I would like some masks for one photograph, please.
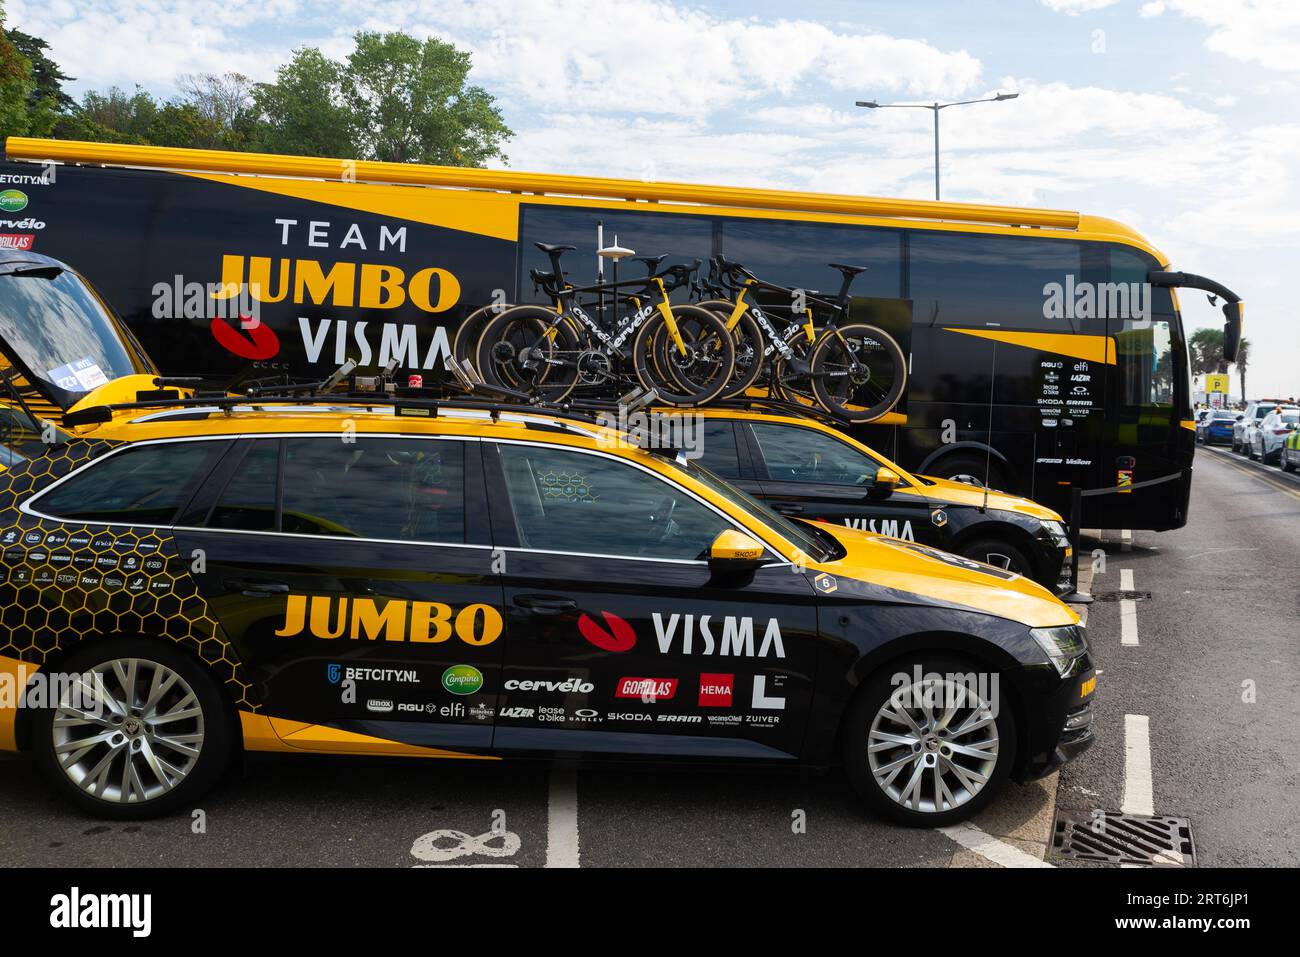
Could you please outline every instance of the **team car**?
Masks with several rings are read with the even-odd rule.
[[[248,395],[200,394],[157,375],[111,322],[86,325],[69,287],[68,308],[1,329],[8,402],[22,446],[0,473],[0,749],[30,753],[56,792],[97,817],[137,820],[190,807],[248,753],[380,755],[446,760],[628,762],[822,769],[839,764],[868,805],[899,823],[936,827],[976,814],[1006,782],[1043,776],[1090,747],[1096,676],[1079,616],[1041,586],[1019,575],[915,542],[781,516],[674,448],[650,448],[597,416],[447,398],[354,375]],[[68,285],[76,273],[47,263],[13,281]]]
[[[698,453],[702,464],[784,515],[811,520],[815,519],[926,544],[1022,575],[1061,595],[1070,591],[1071,545],[1067,529],[1060,515],[1026,498],[950,480],[913,474],[806,410],[773,413],[776,404],[751,403],[744,409],[704,409]]]

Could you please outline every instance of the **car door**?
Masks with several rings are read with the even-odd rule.
[[[196,556],[196,578],[212,612],[245,663],[265,714],[419,746],[489,747],[503,650],[500,584],[492,574],[478,442],[428,437],[369,436],[344,433],[255,438],[243,441],[194,502],[176,537],[183,554]]]
[[[717,580],[706,559],[711,541],[736,524],[704,499],[644,465],[598,451],[549,444],[500,441],[484,445],[495,540],[501,548],[507,635],[501,702],[494,741],[497,750],[787,758],[800,753],[811,704],[818,650],[815,592],[805,574],[772,554],[773,561],[744,580]]]
[[[936,545],[945,544],[941,526],[930,519],[930,504],[918,490],[901,487],[892,491],[873,489],[874,476],[880,464],[859,450],[823,432],[793,424],[763,421],[741,422],[739,432],[746,439],[765,502],[778,511],[795,518],[824,520],[838,525]]]

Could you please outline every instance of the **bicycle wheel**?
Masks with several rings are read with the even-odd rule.
[[[680,349],[669,332],[666,320],[658,311],[637,331],[632,350],[633,367],[642,387],[654,390],[665,404],[682,407],[696,406],[714,400],[726,387],[734,372],[736,347],[723,322],[714,312],[691,305],[671,307],[682,341]]]
[[[548,402],[560,402],[572,392],[579,378],[578,359],[582,350],[580,343],[568,323],[558,322],[555,311],[539,306],[526,305],[515,307],[491,319],[484,328],[475,352],[475,366],[486,384],[524,392]]]
[[[458,362],[470,361],[474,363],[476,349],[484,328],[493,317],[513,307],[508,305],[498,306],[493,305],[481,307],[470,314],[457,328],[452,345],[452,354]]]
[[[803,328],[786,343],[793,352],[790,360],[778,353],[774,356],[771,365],[773,370],[769,390],[773,399],[810,408],[819,404],[813,392],[810,374],[811,368],[811,355],[815,342]]]
[[[857,424],[875,421],[894,408],[908,383],[906,357],[894,339],[880,328],[863,324],[851,324],[824,332],[812,350],[811,363],[813,392],[819,404],[829,413],[845,421]]]
[[[735,351],[735,371],[731,379],[717,399],[724,400],[745,395],[755,384],[764,370],[766,340],[758,324],[746,309],[731,332]],[[735,308],[735,303],[724,300],[710,300],[695,304],[716,313],[726,324]]]

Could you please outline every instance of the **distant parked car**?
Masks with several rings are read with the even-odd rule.
[[[1239,414],[1230,410],[1218,409],[1208,410],[1196,423],[1196,441],[1206,445],[1232,443],[1233,433],[1233,426]]]
[[[1252,459],[1259,458],[1264,464],[1278,459],[1285,439],[1300,423],[1300,406],[1276,407],[1263,418],[1258,425],[1249,430],[1249,443],[1247,454]]]
[[[1261,400],[1248,403],[1244,412],[1236,421],[1234,425],[1231,446],[1233,452],[1247,453],[1249,448],[1249,430],[1260,422],[1278,404],[1276,401]]]
[[[1279,456],[1279,466],[1285,472],[1295,472],[1300,466],[1300,428],[1291,431],[1285,438]]]

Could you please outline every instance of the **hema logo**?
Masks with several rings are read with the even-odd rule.
[[[50,927],[58,929],[88,929],[129,928],[135,938],[150,937],[152,900],[151,894],[82,894],[75,885],[68,894],[56,894],[51,899]]]

